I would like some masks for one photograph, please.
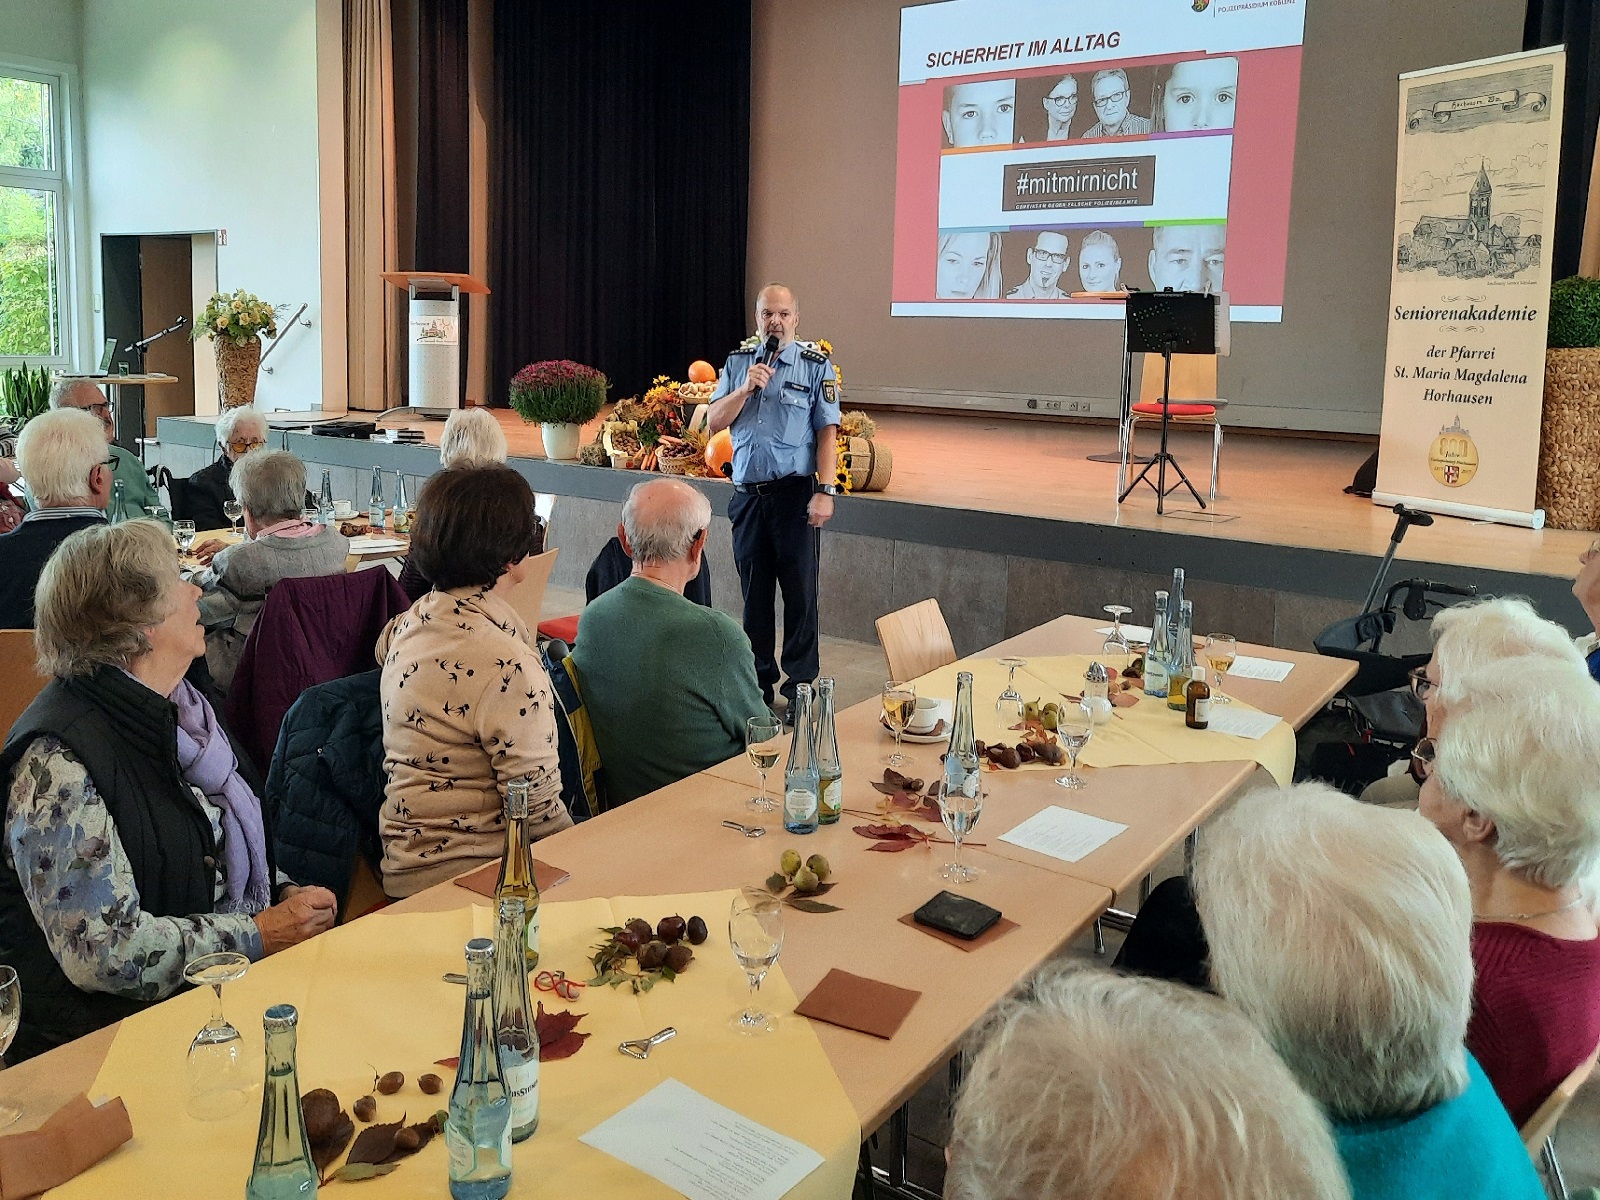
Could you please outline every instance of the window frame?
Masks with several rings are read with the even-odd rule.
[[[0,354],[0,371],[23,364],[54,369],[69,369],[74,356],[76,328],[76,290],[73,285],[73,235],[75,228],[70,166],[74,158],[71,145],[70,92],[71,82],[65,68],[24,60],[0,58],[0,76],[40,83],[51,88],[51,158],[54,166],[49,169],[17,167],[0,164],[0,185],[52,193],[55,205],[54,271],[57,331],[57,351],[49,356]]]

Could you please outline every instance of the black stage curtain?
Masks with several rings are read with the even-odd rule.
[[[1561,161],[1556,202],[1555,239],[1552,260],[1554,279],[1578,273],[1600,106],[1600,18],[1596,14],[1593,0],[1528,0],[1524,34],[1524,49],[1533,49],[1565,43],[1567,49],[1564,126],[1561,142]]]
[[[495,112],[491,129],[490,283],[493,290],[490,397],[503,407],[510,377],[529,361],[571,358],[603,370],[613,382],[612,399],[637,394],[660,372],[679,378],[696,357],[719,361],[748,331],[745,290],[750,124],[751,0],[674,0],[653,4],[574,3],[569,0],[497,0],[495,10]]]
[[[464,273],[470,270],[470,165],[468,0],[418,0],[416,195],[412,269]],[[467,343],[471,304],[464,296],[459,310],[460,384],[466,389],[468,364]]]

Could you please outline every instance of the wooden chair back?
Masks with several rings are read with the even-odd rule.
[[[36,672],[34,639],[32,630],[0,630],[0,678],[6,679],[6,686],[0,689],[0,743],[21,714],[45,686],[47,679]]]
[[[559,550],[553,547],[531,558],[528,576],[506,597],[531,630],[536,629],[540,621],[542,604]]]
[[[875,624],[878,637],[887,659],[890,677],[896,680],[910,680],[956,661],[958,656],[937,599],[931,598],[878,618]]]
[[[1594,1070],[1600,1055],[1600,1044],[1564,1079],[1524,1125],[1520,1132],[1526,1149],[1537,1164],[1546,1139],[1553,1135],[1566,1108]]]
[[[1217,399],[1217,356],[1174,354],[1172,360],[1171,401],[1205,402]],[[1160,403],[1163,390],[1164,366],[1162,355],[1147,353],[1142,355],[1142,370],[1138,403]]]

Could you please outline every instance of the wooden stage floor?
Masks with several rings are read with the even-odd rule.
[[[906,503],[1093,523],[1113,527],[1377,556],[1385,551],[1395,521],[1389,510],[1342,492],[1372,448],[1371,443],[1229,432],[1224,440],[1218,504],[1203,513],[1186,492],[1170,497],[1165,516],[1157,516],[1153,491],[1142,486],[1120,507],[1115,500],[1116,465],[1087,462],[1086,455],[1116,451],[1116,429],[1110,425],[1005,419],[984,415],[874,412],[879,441],[894,453],[893,476],[886,492],[853,497],[849,503]],[[1571,578],[1594,533],[1556,530],[1537,531],[1439,516],[1432,527],[1411,529],[1403,545],[1403,558],[1521,574]],[[1172,449],[1202,494],[1206,494],[1210,456],[1209,431],[1174,433]],[[509,410],[495,410],[515,457],[543,457],[539,433]],[[422,427],[430,443],[437,443],[441,423],[395,420],[383,424]],[[1141,422],[1138,448],[1152,452],[1159,434]],[[585,443],[595,435],[593,425],[584,431]]]

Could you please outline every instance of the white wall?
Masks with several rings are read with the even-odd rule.
[[[25,57],[69,64],[78,63],[81,4],[79,0],[9,0],[0,0],[0,55]]]
[[[312,328],[297,328],[272,355],[273,374],[261,374],[256,404],[267,410],[323,408],[321,231],[320,227],[316,0],[274,0],[269,4],[195,3],[191,0],[82,0],[82,47],[90,257],[99,291],[99,236],[226,229],[226,244],[217,247],[217,285],[224,292],[242,287],[291,310],[308,301]],[[332,390],[342,406],[343,380],[330,380]],[[0,0],[0,6],[25,7],[17,0]],[[342,330],[343,312],[328,315]]]

